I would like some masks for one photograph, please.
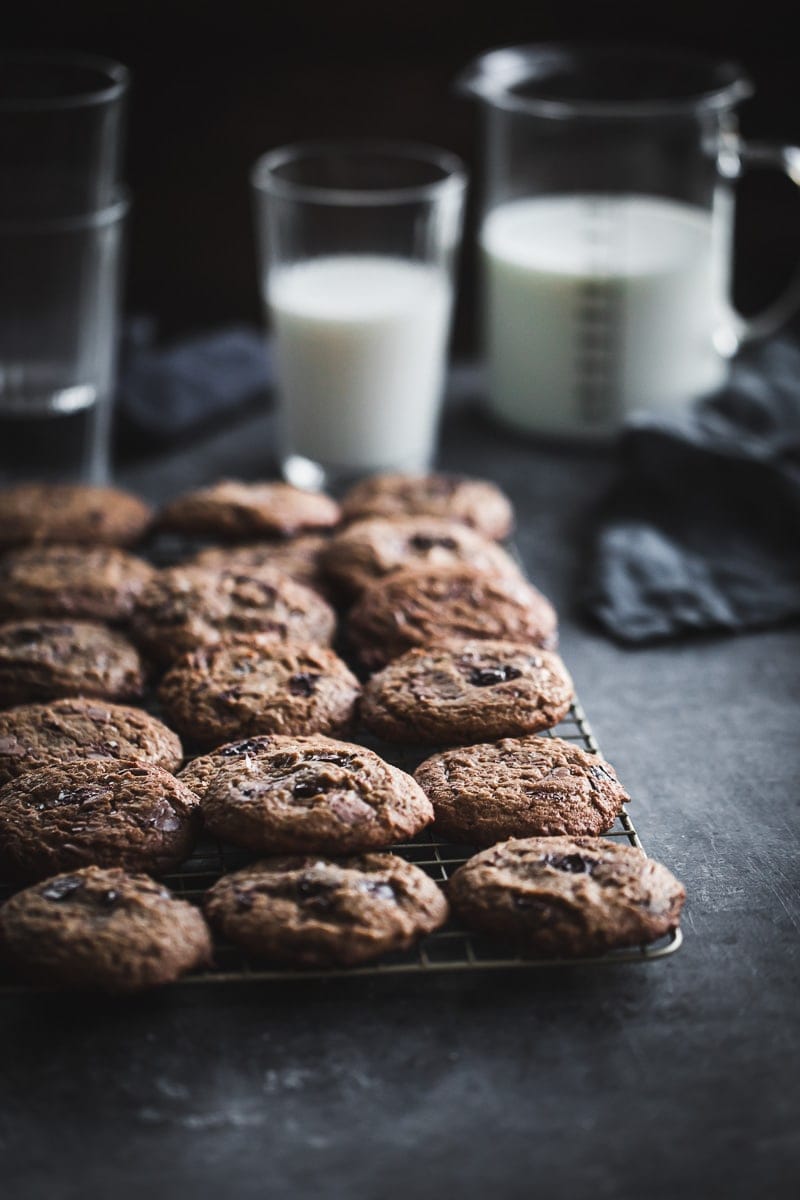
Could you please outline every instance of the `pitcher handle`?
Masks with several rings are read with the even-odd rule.
[[[800,189],[800,147],[758,142],[745,141],[733,137],[729,146],[722,151],[719,160],[720,171],[726,179],[738,179],[747,169],[776,169],[785,175]],[[800,307],[800,264],[794,275],[782,294],[757,315],[748,318],[735,313],[735,349],[773,334],[787,322]]]

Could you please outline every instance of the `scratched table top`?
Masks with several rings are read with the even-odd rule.
[[[626,1197],[794,1196],[800,1172],[796,1059],[800,975],[797,812],[800,631],[795,627],[738,638],[715,638],[632,652],[620,649],[587,628],[576,609],[586,521],[613,472],[607,454],[534,446],[492,428],[466,406],[451,410],[443,430],[441,466],[494,478],[510,492],[520,518],[516,541],[531,577],[560,608],[563,652],[602,747],[636,801],[630,812],[650,854],[668,864],[688,887],[683,949],[663,962],[598,971],[579,966],[552,971],[330,980],[173,989],[166,994],[119,1002],[8,995],[0,1001],[4,1038],[0,1143],[3,1200],[169,1198],[442,1197]],[[268,471],[273,417],[265,413],[187,450],[129,469],[121,480],[157,498],[224,473],[253,477]]]

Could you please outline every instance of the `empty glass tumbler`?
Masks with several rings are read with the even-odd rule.
[[[120,64],[90,56],[54,53],[0,55],[0,316],[0,483],[30,477],[102,481],[108,472],[108,445],[117,333],[123,231],[128,204],[119,182],[122,128],[129,72]]]
[[[13,222],[0,220],[0,482],[33,477],[102,482],[108,474],[108,445],[117,339],[122,238],[128,201],[122,197],[107,208],[79,216]]]
[[[63,52],[0,52],[0,220],[77,215],[103,209],[114,202],[119,184],[126,102],[129,84],[129,72],[122,64],[101,57]]]
[[[454,257],[459,242],[466,178],[460,161],[442,150],[401,143],[325,143],[279,148],[259,159],[253,170],[262,295],[274,336],[281,426],[281,461],[285,478],[301,486],[317,486],[377,470],[425,470],[433,459],[443,389],[452,303]]]

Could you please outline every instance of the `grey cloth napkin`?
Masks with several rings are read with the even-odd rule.
[[[679,637],[694,632],[737,631],[769,625],[800,616],[800,347],[786,340],[769,343],[736,365],[728,388],[698,403],[684,420],[639,419],[621,435],[619,478],[601,509],[594,537],[586,606],[605,631],[624,643],[635,644]]]
[[[165,348],[154,347],[154,324],[147,318],[137,318],[127,324],[123,346],[117,402],[125,433],[166,443],[191,436],[255,400],[265,397],[272,383],[271,359],[266,339],[260,331],[246,326],[233,326],[183,340]]]

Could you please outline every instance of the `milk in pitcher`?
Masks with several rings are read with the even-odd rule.
[[[613,430],[627,413],[639,409],[670,412],[723,384],[728,365],[713,343],[727,312],[731,217],[672,200],[640,195],[553,195],[511,201],[489,211],[480,237],[485,275],[485,329],[492,411],[514,427],[550,433],[590,434]]]

